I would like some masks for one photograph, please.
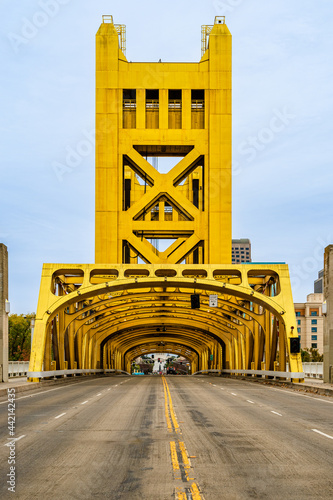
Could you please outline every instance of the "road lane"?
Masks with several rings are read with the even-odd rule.
[[[332,399],[301,394],[264,385],[217,377],[166,377],[148,376],[144,377],[109,377],[93,379],[52,392],[44,392],[30,398],[20,399],[17,403],[18,426],[15,437],[25,436],[16,442],[17,468],[17,485],[15,497],[21,499],[90,499],[135,500],[194,499],[202,500],[285,499],[328,499],[333,497],[333,417]],[[5,405],[0,405],[1,434],[0,459],[2,473],[1,498],[13,498],[6,491],[5,477],[8,453]]]
[[[183,421],[184,435],[190,454],[196,455],[195,468],[200,478],[200,485],[206,499],[224,498],[246,499],[250,498],[293,499],[332,498],[333,494],[332,470],[333,464],[333,449],[332,440],[322,437],[323,443],[302,416],[303,408],[312,405],[315,414],[323,412],[326,429],[332,426],[332,406],[320,401],[297,398],[290,399],[290,394],[276,393],[266,386],[244,382],[224,379],[212,382],[206,379],[192,383],[193,379],[184,380],[181,385],[177,379],[169,383],[178,417]],[[281,404],[288,404],[292,407],[292,401],[296,401],[298,418],[270,413],[274,407],[279,409]],[[247,399],[254,401],[258,400],[258,404],[248,403]]]

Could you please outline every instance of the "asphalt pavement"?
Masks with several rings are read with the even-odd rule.
[[[40,387],[25,393],[15,392],[0,398],[0,440],[1,498],[68,500],[72,499],[151,500],[176,499],[180,500],[315,499],[333,499],[333,398],[267,385],[219,377],[153,376],[111,376],[85,379],[72,384]],[[9,491],[10,479],[15,491]]]

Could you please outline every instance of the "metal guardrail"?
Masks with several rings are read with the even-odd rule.
[[[295,379],[304,378],[305,376],[304,372],[284,372],[280,371],[262,370],[246,370],[242,369],[238,370],[231,370],[227,369],[219,370],[212,369],[214,370],[201,370],[191,375],[195,375],[205,373],[223,373],[251,375],[271,376],[275,378],[280,378]]]

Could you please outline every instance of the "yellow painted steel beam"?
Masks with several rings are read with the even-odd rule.
[[[42,306],[38,309],[35,334],[36,348],[34,343],[33,353],[34,364],[30,371],[37,371],[43,360],[47,338],[46,333],[52,320],[59,314],[68,329],[73,323],[73,339],[80,335],[82,356],[88,361],[93,344],[97,350],[101,341],[113,331],[122,330],[126,324],[135,327],[139,325],[181,323],[183,331],[191,332],[196,329],[211,332],[223,339],[230,351],[230,336],[237,338],[239,355],[243,361],[246,352],[247,366],[251,361],[250,350],[247,344],[250,335],[254,335],[254,355],[259,365],[260,345],[255,339],[256,331],[262,330],[262,334],[271,337],[272,333],[265,333],[269,325],[267,314],[273,314],[281,324],[285,323],[287,304],[286,297],[289,289],[289,305],[292,301],[287,266],[225,266],[222,270],[225,274],[226,283],[213,278],[216,273],[214,266],[192,266],[198,276],[208,275],[203,279],[183,277],[183,272],[188,270],[189,266],[135,266],[134,270],[131,265],[114,266],[119,276],[111,281],[92,285],[91,281],[98,271],[101,275],[110,276],[110,272],[105,265],[62,265],[46,266],[43,272]],[[264,273],[273,270],[279,278],[281,291],[278,296],[272,297],[254,291],[248,283],[248,274],[250,270]],[[76,290],[65,295],[56,296],[52,293],[54,276],[58,274],[58,268],[66,269],[71,274],[82,272],[81,283]],[[201,294],[202,306],[197,312],[190,309],[189,294],[195,291]],[[221,303],[218,309],[209,309],[208,300],[209,293],[217,293]],[[239,273],[241,277],[240,286],[227,283],[228,273]],[[289,341],[284,342],[289,361],[295,360],[293,371],[300,371],[297,355],[290,355],[288,349]],[[287,338],[293,337],[294,316],[289,316],[290,326],[285,327]],[[100,315],[101,331],[96,328],[96,319]],[[82,360],[69,359],[71,363],[83,364]],[[259,313],[260,309],[268,311],[265,319],[264,313]],[[277,337],[275,333],[275,345],[271,347],[276,351]],[[267,346],[265,353],[272,356]],[[170,275],[158,277],[156,273]],[[133,277],[138,272],[139,278]],[[229,352],[230,364],[232,359]]]

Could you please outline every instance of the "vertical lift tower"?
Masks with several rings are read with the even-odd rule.
[[[96,195],[95,264],[44,264],[30,367],[31,380],[39,379],[43,371],[62,373],[69,369],[74,373],[92,370],[130,370],[131,361],[140,354],[163,351],[182,354],[191,361],[192,371],[214,369],[254,375],[285,377],[288,361],[291,379],[298,380],[303,376],[288,269],[286,264],[231,265],[231,174],[231,36],[223,17],[216,17],[214,26],[202,26],[202,57],[199,63],[131,63],[125,57],[125,26],[113,24],[112,16],[104,16],[96,37]],[[157,161],[164,164],[167,157],[169,169],[161,171],[155,168]],[[199,296],[196,310],[191,308],[191,295]],[[216,295],[217,301],[210,301],[210,295]]]

